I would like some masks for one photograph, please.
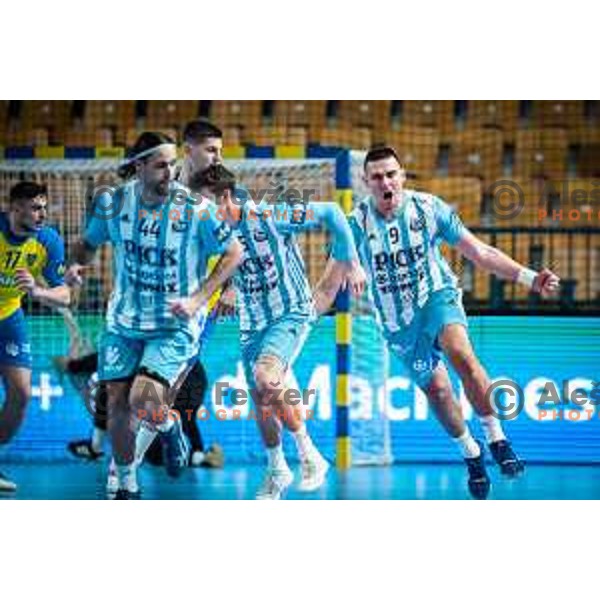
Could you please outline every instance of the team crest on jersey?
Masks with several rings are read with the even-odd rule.
[[[421,215],[417,217],[413,217],[410,221],[410,229],[413,231],[417,232],[422,230],[426,228],[426,223],[425,219],[423,215]]]
[[[176,221],[172,223],[172,230],[177,233],[181,233],[185,232],[189,229],[190,223],[187,221]]]
[[[31,267],[35,264],[37,257],[37,255],[35,254],[27,254],[26,257],[26,261],[29,267]]]
[[[19,354],[19,345],[13,342],[10,342],[6,344],[5,349],[6,353],[10,356],[15,357]]]
[[[266,241],[268,239],[268,235],[265,231],[259,230],[255,230],[257,231],[253,232],[253,237],[255,241],[259,243],[262,242]]]

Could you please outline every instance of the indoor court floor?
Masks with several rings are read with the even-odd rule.
[[[331,469],[324,487],[314,493],[302,493],[295,491],[293,485],[285,494],[285,499],[399,499],[420,500],[433,499],[469,499],[466,483],[466,469],[460,464],[398,464],[388,467],[356,467],[344,473]],[[221,470],[189,469],[177,480],[168,479],[162,468],[145,465],[140,469],[139,478],[144,499],[248,500],[253,498],[263,476],[263,465],[230,464]],[[106,463],[90,464],[66,461],[41,464],[23,463],[0,463],[0,470],[18,482],[19,488],[15,494],[0,493],[0,499],[105,499]],[[489,499],[505,500],[512,499],[600,499],[600,465],[528,465],[524,476],[516,480],[505,480],[491,464],[492,488]]]

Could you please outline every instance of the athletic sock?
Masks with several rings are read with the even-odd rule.
[[[479,417],[486,441],[488,444],[506,439],[500,420],[494,415],[488,415]]]
[[[316,451],[316,449],[307,431],[306,427],[303,422],[300,427],[297,431],[291,433],[293,437],[296,444],[297,450],[302,460],[311,454]]]
[[[461,436],[451,439],[458,445],[461,452],[463,458],[476,458],[480,456],[481,450],[479,446],[475,440],[472,436],[468,428],[464,432]]]
[[[116,465],[116,467],[119,484],[119,489],[125,489],[131,493],[135,493],[139,490],[136,473],[135,462],[127,465]]]
[[[103,443],[106,436],[106,432],[98,428],[94,427],[92,435],[91,444],[93,451],[97,453],[101,453],[103,448]]]
[[[269,469],[276,470],[284,470],[288,468],[281,444],[277,445],[277,446],[266,449]]]
[[[139,429],[136,435],[135,461],[137,465],[141,464],[148,449],[156,437],[157,435],[157,431],[151,429],[143,424],[139,427]]]

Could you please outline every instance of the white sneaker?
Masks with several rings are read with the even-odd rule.
[[[263,482],[256,495],[256,500],[279,500],[284,491],[290,486],[294,478],[292,471],[287,466],[275,469],[268,468]]]
[[[119,481],[115,462],[113,457],[110,462],[109,467],[106,487],[106,491],[109,496],[116,495],[119,488]]]
[[[112,499],[117,493],[120,488],[119,478],[116,465],[114,458],[112,458],[109,467],[106,488],[107,496]],[[136,471],[137,467],[137,463],[134,463],[134,466],[129,477],[128,481],[125,482],[124,489],[131,493],[136,494],[139,492],[139,487],[137,481],[137,476]]]
[[[0,492],[15,492],[17,489],[17,485],[0,472]]]
[[[307,492],[315,491],[323,485],[330,464],[316,451],[301,460],[301,480],[297,488],[298,491]]]

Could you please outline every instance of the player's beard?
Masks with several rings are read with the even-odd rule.
[[[155,194],[159,197],[165,197],[168,195],[169,191],[169,186],[170,182],[168,181],[164,182],[164,181],[156,184],[155,190]]]

